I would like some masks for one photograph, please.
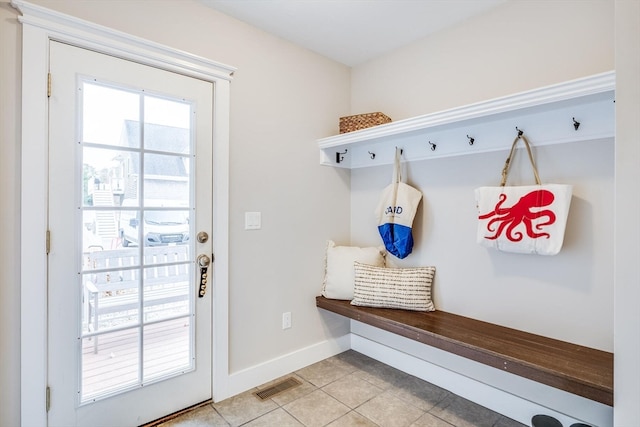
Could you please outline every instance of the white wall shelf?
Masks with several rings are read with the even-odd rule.
[[[603,139],[613,139],[615,132],[615,71],[591,76],[504,97],[438,112],[321,139],[317,141],[320,152],[320,164],[351,169],[389,164],[393,162],[395,147],[403,149],[403,161],[415,161],[503,150],[508,150],[519,129],[523,131],[534,146],[538,146]],[[577,130],[574,122],[579,123]]]

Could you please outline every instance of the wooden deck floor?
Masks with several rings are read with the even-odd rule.
[[[175,373],[190,369],[192,362],[190,341],[190,317],[184,317],[165,322],[144,326],[142,344],[139,329],[132,329],[108,333],[98,337],[84,338],[82,344],[82,401],[89,401],[98,396],[129,388],[138,387],[145,383],[150,382]],[[140,370],[141,358],[143,368]]]

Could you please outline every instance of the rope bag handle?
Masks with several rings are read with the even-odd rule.
[[[508,174],[510,167],[511,161],[513,157],[517,143],[521,139],[523,140],[534,172],[535,180],[537,185],[542,185],[539,177],[537,168],[534,160],[529,142],[522,132],[520,131],[514,140],[511,149],[510,153],[507,159],[506,159],[504,167],[502,171],[502,177],[500,185],[501,187],[505,187]]]
[[[392,179],[392,183],[397,183],[402,182],[402,173],[400,161],[402,150],[396,147],[395,153],[394,166]]]

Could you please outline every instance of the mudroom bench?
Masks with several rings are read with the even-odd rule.
[[[613,407],[613,354],[607,352],[533,334],[441,311],[425,312],[352,306],[349,301],[329,299],[318,295],[315,306],[378,328],[534,381],[608,405]]]

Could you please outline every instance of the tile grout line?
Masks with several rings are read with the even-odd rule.
[[[370,402],[377,398],[392,397],[408,407],[415,409],[419,415],[417,419],[409,422],[414,424],[420,419],[428,415],[444,425],[452,427],[467,426],[469,421],[482,421],[475,416],[489,416],[494,419],[491,426],[511,426],[507,417],[469,401],[446,390],[384,364],[371,361],[367,356],[354,353],[343,354],[342,358],[335,356],[288,374],[303,382],[300,385],[268,398],[272,408],[264,408],[265,412],[238,423],[243,418],[236,415],[247,411],[248,406],[236,406],[235,402],[221,411],[210,402],[211,409],[229,426],[246,426],[263,418],[281,408],[286,416],[306,427],[316,424],[305,424],[294,412],[300,415],[305,413],[297,410],[290,412],[287,408],[294,409],[293,403],[299,401],[299,405],[309,405],[309,401],[303,403],[300,399],[308,398],[310,394],[319,391],[345,408],[347,412],[324,424],[329,425],[347,416],[360,417],[373,425],[381,426],[365,414],[374,415],[376,411],[370,413],[371,407],[364,411],[360,412],[366,404],[375,405]],[[356,407],[349,406],[339,396],[349,396],[339,392],[349,381],[343,384],[335,384],[352,375],[359,380],[354,390],[366,393],[355,399],[343,399],[352,402]],[[244,393],[251,394],[287,377],[283,376],[260,387],[255,387]],[[239,400],[244,405],[254,405],[246,395]],[[224,413],[236,419],[236,424],[229,421]],[[333,385],[335,396],[327,390]],[[253,394],[252,398],[260,403],[261,399]],[[182,424],[169,422],[171,426],[178,427]],[[527,427],[514,421],[513,426]],[[367,397],[370,388],[374,395]],[[344,371],[336,377],[336,370]],[[357,402],[360,397],[366,398],[361,402]],[[316,385],[312,380],[323,386]],[[427,411],[421,407],[428,407]]]

